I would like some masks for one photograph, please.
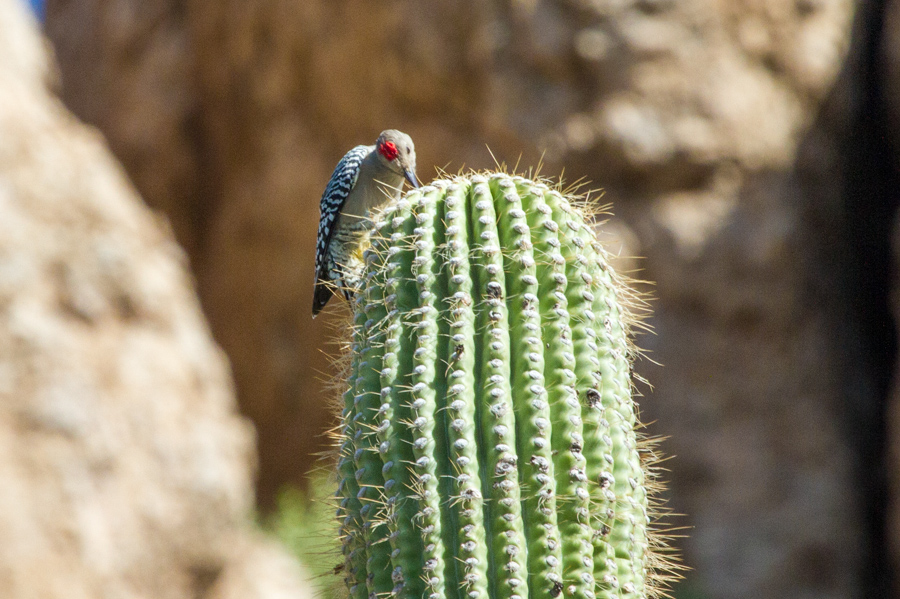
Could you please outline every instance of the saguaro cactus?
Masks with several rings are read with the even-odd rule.
[[[630,352],[622,288],[589,224],[560,192],[521,177],[495,174],[458,177],[412,191],[383,214],[365,256],[364,286],[355,298],[349,379],[343,396],[338,499],[345,579],[352,599],[394,596],[415,599],[467,599],[638,598],[653,594],[647,494],[632,393]]]

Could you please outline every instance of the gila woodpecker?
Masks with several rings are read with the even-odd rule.
[[[320,202],[320,217],[316,250],[316,269],[312,316],[316,316],[328,302],[332,294],[340,291],[348,300],[359,286],[363,266],[362,257],[373,223],[372,212],[390,201],[399,199],[405,178],[414,188],[419,186],[415,173],[416,159],[414,144],[409,136],[397,130],[384,130],[373,146],[358,146],[349,151],[337,165],[327,185]]]

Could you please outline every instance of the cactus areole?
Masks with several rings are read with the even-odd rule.
[[[351,598],[470,599],[640,598],[653,595],[647,492],[636,432],[627,323],[622,290],[590,225],[566,197],[544,184],[505,174],[473,175],[440,181],[409,193],[382,215],[366,252],[363,285],[353,300],[354,321],[340,435],[338,508],[346,584]]]

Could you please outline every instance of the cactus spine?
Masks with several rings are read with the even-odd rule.
[[[365,257],[364,285],[355,298],[350,373],[343,398],[338,495],[345,578],[352,599],[392,596],[414,599],[585,599],[640,598],[653,594],[647,491],[636,432],[637,420],[632,396],[630,355],[621,288],[592,229],[564,196],[543,184],[503,174],[462,176],[412,191],[383,214]]]

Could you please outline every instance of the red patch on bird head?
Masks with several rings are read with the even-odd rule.
[[[378,147],[378,152],[383,156],[389,161],[393,161],[399,156],[399,152],[394,142],[387,141],[382,143]]]

